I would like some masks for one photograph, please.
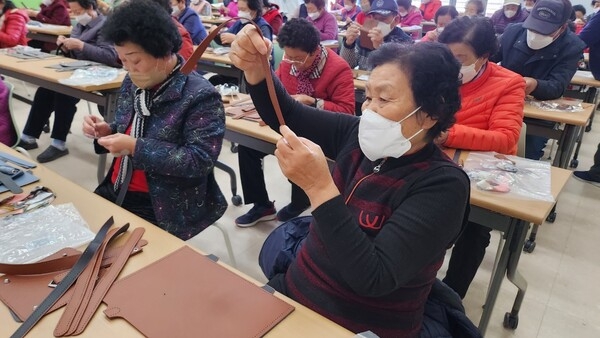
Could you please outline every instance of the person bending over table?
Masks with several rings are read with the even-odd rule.
[[[355,110],[353,75],[351,70],[345,61],[331,50],[320,45],[319,33],[311,23],[304,19],[292,19],[284,25],[277,40],[284,53],[282,62],[275,73],[289,94],[300,103],[328,111],[353,114]],[[267,154],[239,144],[238,151],[240,174],[246,204],[255,204],[248,212],[235,220],[237,227],[248,227],[262,221],[273,220],[277,216],[278,221],[286,221],[299,215],[311,205],[307,196],[300,187],[292,183],[291,202],[276,214],[274,203],[270,201],[266,188],[261,162]]]
[[[37,161],[41,163],[50,162],[68,154],[69,152],[66,146],[66,140],[75,114],[77,110],[76,105],[80,99],[55,92],[40,86],[36,91],[26,124],[21,137],[20,146],[28,150],[38,148],[36,140],[40,135],[45,124],[54,110],[55,116],[51,136],[51,144],[47,149],[37,156]],[[97,11],[95,0],[68,0],[71,11],[76,17],[77,23],[73,29],[70,39],[60,35],[57,39],[57,43],[65,55],[76,59],[93,61],[102,63],[112,67],[121,67],[117,54],[113,46],[105,40],[100,31],[107,18]]]
[[[435,15],[434,20],[436,24],[436,29],[430,31],[426,33],[424,37],[419,42],[434,42],[438,41],[438,37],[443,31],[446,26],[453,20],[458,17],[458,12],[454,6],[443,6],[438,9]],[[494,41],[496,40],[494,35]]]
[[[338,40],[338,30],[337,21],[334,15],[328,12],[325,7],[325,0],[308,0],[306,3],[307,15],[307,19],[317,28],[320,33],[320,41],[331,40]]]
[[[521,76],[494,63],[487,60],[499,50],[493,26],[488,18],[464,16],[449,23],[439,37],[439,42],[446,44],[461,64],[461,108],[456,115],[456,123],[435,141],[439,144],[451,148],[482,151],[493,151],[503,154],[515,155],[522,126],[525,94],[525,82]],[[490,228],[470,221],[465,230],[455,244],[446,276],[443,281],[463,298],[482,261],[490,241]]]
[[[235,22],[230,28],[216,36],[214,41],[220,45],[229,45],[234,41],[235,37],[242,29],[245,25],[249,24],[249,20],[251,20],[259,26],[263,35],[270,40],[272,40],[273,33],[272,29],[262,16],[263,5],[262,0],[239,0],[237,5],[238,11],[238,16],[240,19]],[[217,28],[214,25],[211,30]]]
[[[579,35],[579,38],[585,42],[589,48],[589,67],[591,72],[593,76],[596,80],[600,80],[600,16],[595,16],[590,19],[588,23]]]
[[[170,0],[172,8],[172,12],[171,15],[177,19],[186,29],[190,34],[194,45],[198,45],[205,39],[208,34],[205,28],[199,15],[193,10],[189,8],[190,0]]]
[[[548,100],[560,98],[564,93],[577,69],[585,43],[566,27],[571,13],[571,5],[569,0],[538,0],[534,6],[531,13],[524,22],[508,26],[506,30],[500,39],[500,50],[493,61],[500,62],[502,66],[523,76],[526,83],[526,94],[530,95],[539,100]],[[543,150],[548,139],[544,137],[526,135],[526,158],[538,160],[544,155]],[[530,119],[524,119],[527,124],[553,124],[552,122]]]
[[[94,143],[97,154],[109,152],[117,156],[103,182],[96,188],[95,193],[115,203],[122,189],[127,189],[121,206],[185,241],[193,237],[221,217],[227,207],[227,203],[214,178],[214,165],[220,152],[225,129],[224,109],[219,94],[202,76],[195,72],[186,75],[180,72],[183,60],[177,53],[182,43],[180,35],[170,16],[157,4],[149,0],[137,0],[122,5],[115,9],[108,20],[103,31],[107,39],[113,43],[128,74],[124,79],[118,99],[115,120],[108,123],[93,115],[86,115],[83,124],[83,134],[96,139]],[[127,176],[131,177],[129,185],[124,186]]]
[[[27,10],[28,15],[41,23],[59,25],[70,26],[71,22],[67,6],[68,6],[65,0],[42,0],[39,11],[32,9]]]
[[[27,29],[26,24],[29,20],[27,13],[25,10],[18,9],[11,0],[0,0],[0,48],[5,48],[14,47],[18,45],[27,45]]]
[[[368,31],[368,36],[372,42],[373,47],[376,49],[384,43],[389,42],[412,43],[412,40],[401,28],[397,27],[398,19],[398,6],[395,0],[377,0],[372,3],[370,10],[367,12],[368,18],[377,21],[377,25]],[[362,70],[367,70],[368,66],[367,60],[369,55],[373,49],[362,47],[359,38],[362,25],[353,22],[346,31],[346,37],[342,40],[342,44],[340,54],[348,63],[353,70],[356,67]]]
[[[42,0],[39,11],[32,9],[27,10],[28,15],[38,21],[45,24],[50,24],[67,26],[71,26],[71,20],[68,11],[68,6],[66,0]],[[51,43],[34,40],[29,40],[28,45],[34,48],[39,48],[45,51],[51,51],[56,49],[57,47],[56,43]]]
[[[440,133],[451,126],[460,104],[458,77],[460,66],[448,49],[440,44],[405,45],[392,43],[383,45],[370,56],[372,71],[366,86],[367,95],[361,117],[333,113],[301,104],[289,95],[279,81],[275,79],[277,95],[287,126],[279,126],[267,89],[264,72],[257,57],[269,54],[270,41],[261,40],[253,27],[244,27],[244,33],[236,36],[230,56],[234,64],[244,72],[251,96],[261,117],[272,128],[282,133],[275,154],[284,174],[307,193],[313,209],[313,220],[306,240],[285,274],[278,274],[268,282],[271,287],[354,332],[372,331],[381,337],[418,337],[422,325],[424,305],[447,250],[455,240],[468,219],[469,197],[470,190],[468,177],[460,168],[443,154],[433,141]],[[331,174],[325,157],[336,160]]]

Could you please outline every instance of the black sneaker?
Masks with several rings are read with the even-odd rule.
[[[595,176],[591,175],[589,171],[575,171],[574,173],[573,171],[574,178],[584,182],[589,183],[595,186],[600,187],[600,179],[596,178]]]
[[[38,147],[38,145],[36,141],[34,141],[31,143],[25,141],[21,139],[17,145],[17,146],[27,150],[37,149]]]
[[[274,206],[274,203],[270,203],[270,206],[263,206],[255,204],[247,213],[237,218],[235,222],[238,227],[249,227],[253,226],[259,222],[266,221],[274,220],[276,217],[276,210]]]
[[[295,207],[290,203],[279,211],[277,214],[277,219],[282,222],[288,221],[289,220],[298,216],[303,212],[308,209],[308,205],[307,207],[303,207],[297,208]]]
[[[52,161],[57,159],[68,154],[70,154],[69,153],[68,149],[62,150],[59,149],[51,145],[44,151],[39,155],[37,157],[37,161],[40,163],[44,163]]]

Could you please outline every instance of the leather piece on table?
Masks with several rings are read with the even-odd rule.
[[[71,268],[39,274],[19,275],[4,275],[0,277],[0,299],[22,322],[31,315],[36,305],[41,303],[50,293],[54,289],[48,286],[50,282],[59,283],[66,276]],[[58,261],[62,258],[69,257],[74,257],[78,258],[82,253],[78,250],[70,248],[64,248],[54,254],[47,257],[39,262]],[[105,267],[111,264],[122,247],[116,247],[108,250],[103,259],[102,266]],[[71,299],[72,290],[68,290],[50,309],[47,313],[54,311],[64,306]],[[130,255],[134,255],[142,252],[142,247],[149,243],[145,240],[140,240],[136,247],[137,249]],[[62,266],[53,262],[57,266]],[[5,283],[6,278],[9,282]]]
[[[186,246],[156,262],[114,283],[103,301],[109,306],[104,312],[110,318],[123,318],[148,337],[210,337],[245,338],[262,336],[294,310],[293,306],[287,303],[198,253]]]

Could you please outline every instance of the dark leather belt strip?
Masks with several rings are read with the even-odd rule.
[[[66,331],[66,335],[78,335],[83,332],[102,301],[104,297],[124,267],[129,257],[129,252],[134,249],[137,243],[141,238],[145,231],[145,228],[136,228],[128,239],[124,247],[119,256],[94,287],[92,295],[87,303],[82,305],[78,314],[77,321],[72,323],[70,328]],[[58,331],[59,327],[58,325],[54,333]]]
[[[192,55],[182,67],[181,72],[188,75],[195,67],[208,46],[226,25],[231,21],[239,20],[241,18],[232,18],[222,23],[207,36],[196,49]],[[269,95],[278,119],[280,125],[285,125],[285,123],[276,94],[272,72],[267,55],[261,56],[261,63],[265,74]],[[263,38],[263,36],[259,26],[254,21],[247,21],[255,27],[261,38]]]
[[[124,232],[128,229],[129,224],[127,224],[118,229],[111,229],[101,245],[98,249],[90,262],[79,276],[74,286],[74,290],[71,298],[67,304],[66,308],[59,321],[59,325],[55,328],[54,335],[57,336],[62,336],[67,332],[62,330],[67,330],[72,322],[77,320],[77,316],[80,307],[88,301],[91,296],[100,268],[101,262],[101,258],[108,243],[111,239],[116,237]]]
[[[71,286],[74,283],[93,257],[100,246],[103,242],[109,229],[115,223],[113,218],[111,216],[101,228],[93,240],[88,246],[68,274],[63,280],[48,296],[22,324],[11,336],[11,338],[20,338],[25,336],[31,329],[52,306]]]

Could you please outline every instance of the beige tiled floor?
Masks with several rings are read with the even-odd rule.
[[[600,337],[600,293],[597,286],[600,279],[600,204],[600,188],[571,179],[562,194],[558,206],[558,214],[555,224],[546,223],[540,228],[535,251],[531,254],[523,254],[520,263],[520,270],[530,284],[520,314],[519,327],[514,331],[502,328],[502,320],[505,312],[510,310],[517,290],[509,281],[503,284],[486,337],[538,337],[545,338],[558,337]],[[279,224],[275,221],[262,223],[252,228],[243,229],[235,227],[233,219],[248,210],[248,206],[237,206],[230,205],[226,214],[217,222],[227,229],[231,238],[238,267],[242,271],[261,281],[266,281],[257,264],[257,259],[263,240],[273,228]],[[93,152],[90,140],[84,137],[80,130],[82,117],[88,113],[86,103],[81,103],[67,143],[71,154],[46,165],[90,190],[96,186],[96,170],[97,158]],[[469,317],[477,324],[482,311],[482,304],[490,276],[499,235],[494,232],[492,244],[465,300],[465,306]],[[268,156],[265,163],[268,189],[278,208],[288,204],[290,191],[289,185],[281,173],[273,156]],[[217,229],[210,228],[188,242],[203,250],[217,255],[225,261],[229,261],[223,242],[223,238]],[[579,158],[579,168],[586,169],[591,165],[593,155],[600,138],[600,118],[593,130],[585,135]],[[229,142],[225,141],[220,160],[237,170],[237,156],[229,151]],[[21,129],[24,124],[30,107],[16,100],[14,106]],[[227,197],[231,197],[228,175],[217,169],[217,179]],[[34,158],[49,144],[49,135],[44,133],[39,141],[41,150],[30,151]],[[23,85],[18,81],[14,81],[17,92],[25,94]],[[440,276],[444,275],[445,265],[440,272]],[[237,190],[241,195],[241,186]],[[95,106],[92,110],[97,114]]]

